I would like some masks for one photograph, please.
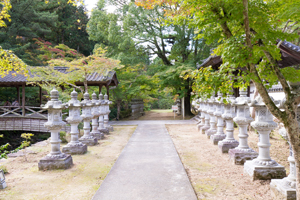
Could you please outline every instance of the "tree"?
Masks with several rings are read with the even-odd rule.
[[[106,76],[108,72],[122,67],[119,63],[119,61],[105,57],[105,50],[100,49],[94,54],[85,58],[84,56],[70,60],[65,60],[65,57],[60,58],[52,59],[48,62],[51,65],[47,67],[31,67],[30,70],[35,76],[29,78],[29,81],[42,87],[49,92],[53,87],[55,85],[64,89],[72,87],[81,90],[81,92],[88,91],[87,76],[94,73]],[[55,70],[55,66],[60,66],[68,67],[65,73]],[[80,81],[84,83],[84,89],[74,84],[77,82]],[[69,96],[69,91],[66,90],[63,94],[65,97]]]
[[[300,200],[300,144],[299,135],[300,129],[297,120],[297,106],[300,102],[300,94],[293,89],[290,83],[299,81],[300,71],[292,67],[285,68],[281,69],[277,63],[281,58],[279,48],[277,48],[277,39],[283,40],[296,41],[299,37],[296,29],[287,32],[285,27],[288,23],[287,13],[289,13],[284,1],[273,1],[251,0],[253,1],[244,0],[239,2],[233,1],[217,1],[213,0],[197,1],[188,0],[180,1],[167,1],[168,5],[179,5],[178,12],[168,11],[169,19],[174,23],[179,23],[183,19],[187,19],[191,14],[195,17],[189,21],[190,25],[196,27],[204,32],[198,37],[204,37],[210,42],[218,39],[219,43],[218,48],[213,52],[222,57],[223,63],[219,68],[217,72],[213,69],[201,69],[201,71],[195,73],[199,79],[198,83],[202,86],[200,95],[211,95],[212,91],[218,89],[224,92],[228,91],[232,85],[235,87],[246,87],[249,83],[250,79],[254,82],[257,89],[263,100],[272,114],[284,124],[288,132],[290,142],[293,149],[296,162],[297,174],[297,196]],[[266,89],[278,81],[282,84],[286,99],[284,103],[285,112],[281,111],[272,100]],[[291,10],[299,7],[299,0],[288,3],[288,9]],[[151,7],[152,4],[163,4],[163,1],[142,1],[143,5]],[[297,15],[288,15],[291,22],[296,22]],[[234,72],[239,76],[234,76]]]
[[[190,113],[190,96],[192,80],[185,80],[182,78],[177,78],[171,81],[165,81],[165,76],[170,75],[167,79],[170,80],[175,75],[171,73],[171,68],[178,72],[181,70],[185,71],[195,69],[197,61],[206,57],[202,52],[209,54],[209,49],[203,40],[194,40],[195,32],[195,28],[189,28],[187,24],[179,25],[165,24],[164,10],[156,6],[154,10],[149,10],[136,6],[133,2],[117,1],[111,0],[110,3],[118,7],[117,14],[106,13],[104,8],[105,4],[104,1],[99,1],[97,9],[92,12],[91,19],[88,24],[88,32],[91,39],[97,41],[100,45],[109,46],[108,51],[111,56],[116,56],[124,65],[124,61],[135,64],[141,62],[148,64],[152,71],[157,71],[156,75],[162,82],[158,85],[162,88],[169,87],[173,89],[174,95],[178,94],[186,98],[185,102],[186,113]],[[146,55],[155,60],[152,62],[145,62],[140,58],[145,58]],[[136,56],[138,52],[143,52],[138,54],[143,56]]]

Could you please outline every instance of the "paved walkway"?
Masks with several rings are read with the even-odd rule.
[[[183,166],[172,141],[164,124],[194,124],[194,121],[187,120],[185,121],[179,120],[159,121],[122,121],[110,123],[114,125],[138,125],[137,129],[136,129],[125,148],[124,148],[116,162],[96,193],[93,198],[93,200],[197,200],[196,196]]]

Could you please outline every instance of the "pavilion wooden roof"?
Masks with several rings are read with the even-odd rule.
[[[280,68],[284,68],[285,67],[299,65],[300,63],[300,47],[289,42],[285,41],[278,41],[278,46],[280,50],[281,54],[281,60],[277,62]],[[221,56],[213,55],[203,61],[202,64],[197,67],[199,69],[203,67],[213,66],[212,67],[212,68],[217,70],[222,63],[222,59]]]
[[[115,71],[110,71],[105,75],[100,75],[97,73],[93,73],[87,76],[87,82],[89,86],[102,86],[100,85],[107,86],[116,86],[120,83],[119,82]],[[10,71],[6,76],[2,77],[0,75],[0,87],[14,87],[24,85],[27,83],[27,77],[21,74],[16,74],[15,71]],[[54,67],[54,69],[62,73],[68,73],[67,69],[69,68],[67,67]],[[83,86],[83,82],[79,81],[74,83],[79,86]],[[34,76],[29,69],[29,76]]]

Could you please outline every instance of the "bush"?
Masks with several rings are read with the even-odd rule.
[[[127,118],[131,116],[132,110],[131,109],[127,109],[120,112],[120,119],[122,119]]]
[[[66,132],[64,131],[60,131],[59,135],[60,133],[60,139],[62,143],[67,143],[68,142],[66,138]]]
[[[0,166],[0,170],[3,170],[4,174],[7,174],[8,172],[7,168],[5,167],[7,166],[1,165]]]

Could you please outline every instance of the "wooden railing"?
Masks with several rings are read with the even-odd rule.
[[[47,111],[40,108],[41,107],[27,106],[24,107],[20,106],[0,106],[0,118],[3,117],[15,117],[30,118],[47,119]]]

